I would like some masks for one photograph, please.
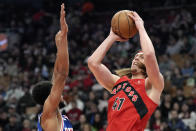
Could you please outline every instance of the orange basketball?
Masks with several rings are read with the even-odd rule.
[[[116,34],[123,38],[128,39],[132,37],[137,33],[137,29],[133,20],[128,15],[128,13],[132,13],[128,10],[124,10],[117,12],[113,17],[111,23],[112,31]]]

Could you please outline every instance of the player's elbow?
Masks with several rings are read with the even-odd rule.
[[[89,57],[87,61],[88,62],[88,66],[90,70],[94,68],[96,68],[97,65],[95,60],[93,58]]]
[[[161,92],[164,88],[164,79],[161,73],[158,73],[160,74],[156,76],[156,79],[154,79],[154,86],[158,88],[157,89],[161,90]]]
[[[154,52],[153,51],[149,51],[151,52],[146,53],[144,57],[145,61],[152,64],[153,63],[156,61],[156,57]]]
[[[149,52],[145,53],[146,58],[150,58],[148,59],[153,58],[155,57],[155,52],[153,51],[147,51]]]

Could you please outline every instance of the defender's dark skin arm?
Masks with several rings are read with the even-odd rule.
[[[57,54],[55,64],[54,66],[53,79],[52,81],[53,85],[50,93],[44,104],[43,109],[43,113],[41,119],[41,124],[43,129],[49,131],[53,131],[58,130],[58,125],[59,123],[57,117],[57,111],[61,98],[62,93],[64,88],[66,78],[67,78],[69,70],[69,61],[68,46],[67,37],[68,27],[65,18],[64,4],[61,5],[60,21],[60,25],[61,29],[57,34],[55,38],[56,45],[57,49]]]

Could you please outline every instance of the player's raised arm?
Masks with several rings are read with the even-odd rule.
[[[140,39],[140,43],[142,50],[144,53],[144,62],[146,66],[146,69],[149,81],[150,81],[153,86],[154,87],[161,91],[163,90],[164,86],[164,82],[163,77],[160,72],[159,69],[158,63],[155,55],[155,51],[152,43],[144,27],[144,23],[140,16],[135,12],[131,13],[129,15],[135,22],[137,28],[139,32]]]
[[[59,105],[59,103],[61,99],[62,92],[64,88],[66,78],[67,78],[69,70],[69,61],[68,46],[67,37],[68,27],[65,18],[64,4],[61,5],[60,20],[60,30],[56,35],[55,39],[57,50],[56,60],[55,62],[53,75],[52,88],[50,94],[46,100],[44,104],[43,110],[43,114],[42,119],[46,118],[44,117],[49,117],[56,113],[56,111]]]
[[[111,30],[109,35],[101,44],[94,52],[89,58],[88,61],[88,66],[91,71],[94,75],[99,83],[105,88],[109,91],[111,91],[115,83],[119,78],[119,76],[112,74],[108,68],[103,64],[102,65],[102,61],[105,56],[107,52],[111,47],[114,42],[117,41],[123,41],[125,40],[120,38],[120,37],[113,33],[113,31]]]

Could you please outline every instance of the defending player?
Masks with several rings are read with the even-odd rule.
[[[101,63],[103,59],[107,52],[115,41],[127,41],[114,34],[112,30],[111,30],[109,35],[88,59],[88,65],[90,69],[93,73],[99,83],[106,89],[110,92],[112,96],[109,100],[108,111],[108,124],[107,131],[142,131],[145,129],[147,122],[156,108],[160,101],[160,97],[164,87],[164,81],[163,77],[160,72],[157,62],[153,45],[144,27],[144,22],[136,12],[134,12],[129,14],[129,15],[134,21],[139,32],[140,39],[140,43],[142,50],[136,54],[132,62],[131,68],[123,69],[117,71],[118,76],[111,73],[107,67]]]
[[[38,103],[38,104],[43,105],[43,109],[42,113],[38,116],[39,120],[38,121],[38,131],[72,131],[73,129],[71,124],[67,117],[61,114],[59,110],[59,104],[62,100],[63,102],[62,96],[63,88],[64,90],[65,81],[68,75],[69,67],[69,61],[68,46],[67,37],[68,27],[65,18],[64,4],[61,5],[60,20],[60,25],[61,29],[57,34],[55,38],[56,45],[57,49],[57,55],[54,68],[52,84],[51,82],[43,81],[36,84],[33,89],[32,94],[33,99]]]

